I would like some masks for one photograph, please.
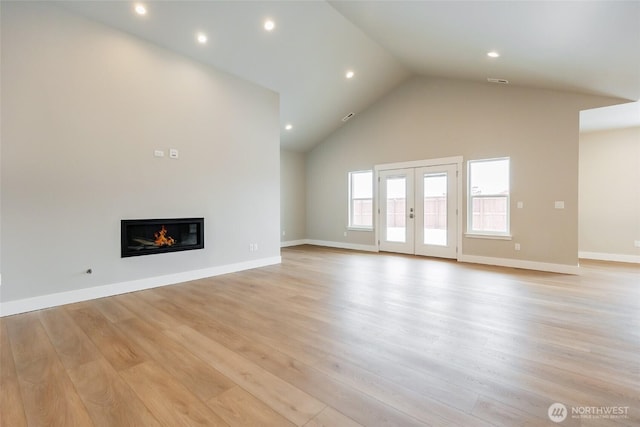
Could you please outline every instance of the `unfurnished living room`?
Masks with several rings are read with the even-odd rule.
[[[0,426],[575,426],[640,426],[640,1],[0,1]]]

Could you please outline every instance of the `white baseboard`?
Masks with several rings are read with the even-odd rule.
[[[297,246],[307,244],[308,241],[305,239],[299,239],[301,240],[283,241],[281,242],[280,246],[283,247]]]
[[[344,242],[327,241],[310,239],[300,239],[300,240],[281,242],[281,247],[288,247],[292,246],[305,245],[305,244],[319,246],[335,248],[364,251],[371,252],[378,252],[376,245],[371,245],[355,244]]]
[[[510,259],[461,254],[459,261],[464,262],[498,266],[524,269],[541,271],[565,274],[578,275],[580,272],[580,268],[578,265],[572,266],[574,265],[557,264],[515,259]]]
[[[281,263],[281,256],[276,256],[231,264],[173,274],[142,279],[58,293],[0,303],[0,317],[1,317],[83,301],[164,286],[220,275],[267,266]]]
[[[371,252],[378,252],[377,246],[373,245],[355,244],[344,242],[325,241],[319,240],[307,239],[305,243],[312,245],[344,249],[355,250]]]
[[[609,253],[602,253],[581,251],[578,254],[579,258],[585,259],[605,261],[609,261],[629,263],[640,263],[640,255],[615,254]]]
[[[569,265],[548,263],[532,261],[469,255],[459,255],[458,261],[472,263],[499,266],[541,271],[565,274],[577,275],[581,272],[579,265]],[[297,245],[307,244],[327,247],[374,252],[379,252],[377,247],[374,245],[353,244],[344,242],[339,242],[307,239],[295,241]]]

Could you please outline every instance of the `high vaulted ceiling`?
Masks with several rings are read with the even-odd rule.
[[[487,83],[487,78],[507,79],[511,85],[553,89],[608,96],[634,101],[640,99],[640,1],[234,1],[143,1],[137,2],[111,1],[66,1],[58,3],[70,10],[273,90],[280,94],[281,144],[283,148],[306,151],[344,124],[341,119],[350,112],[357,114],[408,77],[418,75],[457,78]],[[145,4],[147,12],[143,17],[133,12],[137,3]],[[207,44],[196,43],[197,32],[207,33]],[[275,28],[267,32],[262,26],[267,19],[274,20]],[[499,52],[500,58],[487,57],[489,51]],[[355,73],[352,79],[344,77],[348,69]]]

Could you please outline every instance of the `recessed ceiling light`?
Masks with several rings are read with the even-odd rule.
[[[196,40],[201,44],[205,44],[207,42],[207,38],[206,34],[202,33],[198,33],[196,36]]]
[[[294,127],[290,124],[286,124],[285,127],[286,130],[290,130]]]
[[[142,4],[136,4],[134,9],[137,14],[142,16],[145,15],[146,15],[147,11],[146,7]]]
[[[488,56],[492,58],[497,58],[501,55],[497,52],[495,51],[491,51],[487,53],[487,57]]]
[[[349,79],[353,78],[355,74],[354,71],[350,70],[348,70],[345,75],[347,79]]]
[[[264,24],[264,29],[267,31],[272,31],[275,27],[275,22],[272,20],[266,20]]]

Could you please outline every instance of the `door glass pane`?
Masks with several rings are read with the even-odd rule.
[[[424,182],[424,227],[423,234],[424,244],[432,245],[447,246],[447,173],[439,173],[437,174],[426,174],[423,176]]]
[[[391,177],[386,180],[386,199],[387,211],[386,240],[392,242],[406,242],[406,177]]]

